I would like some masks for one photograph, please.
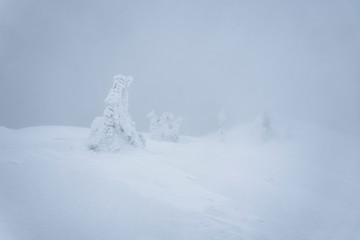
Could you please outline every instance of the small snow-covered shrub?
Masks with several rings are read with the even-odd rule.
[[[154,111],[152,111],[147,115],[150,120],[150,130],[149,128],[150,137],[155,140],[162,141],[168,141],[175,142],[179,141],[180,126],[181,124],[182,118],[176,118],[176,120],[171,112],[164,112],[161,116],[157,116]]]
[[[128,90],[133,79],[131,76],[116,75],[113,77],[114,81],[113,86],[110,90],[108,95],[105,100],[105,106],[104,115],[101,117],[96,117],[91,126],[91,133],[88,142],[88,149],[96,151],[117,151],[129,145],[136,147],[145,147],[145,142],[142,136],[136,132],[135,123],[132,121],[128,111]]]

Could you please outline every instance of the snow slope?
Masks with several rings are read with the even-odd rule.
[[[221,142],[215,134],[199,138],[182,137],[179,143],[158,142],[148,139],[145,150],[129,150],[119,153],[95,153],[86,150],[85,144],[90,130],[85,128],[45,126],[13,130],[0,127],[0,240],[53,240],[60,239],[75,240],[103,239],[150,240],[154,239],[219,240],[247,240],[348,239],[360,239],[360,140],[304,123],[293,123],[277,129],[277,136],[269,142],[261,142],[258,125],[255,121],[227,131],[225,141]]]

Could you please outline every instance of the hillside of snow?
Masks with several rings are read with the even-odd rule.
[[[147,142],[145,149],[131,149],[117,153],[96,153],[87,150],[85,145],[90,130],[86,128],[46,126],[11,130],[0,126],[0,240],[120,240],[301,240],[360,239],[360,139],[308,124],[296,122],[277,128],[277,135],[265,142],[261,139],[257,122],[251,122],[226,131],[224,140],[220,141],[215,133],[200,138],[182,136],[179,143],[160,142],[152,140],[145,134]]]

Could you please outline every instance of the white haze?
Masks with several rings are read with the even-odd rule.
[[[170,111],[183,118],[183,132],[189,134],[202,134],[216,129],[216,114],[224,109],[229,125],[250,120],[265,111],[274,112],[322,125],[344,133],[360,137],[360,4],[355,0],[258,1],[206,1],[202,0],[168,1],[117,1],[113,0],[93,1],[0,0],[0,125],[15,128],[37,125],[67,125],[88,127],[95,116],[101,115],[104,107],[103,101],[112,83],[112,75],[119,73],[134,76],[134,82],[130,91],[130,112],[139,130],[147,130],[149,122],[145,115],[152,110],[159,112]]]

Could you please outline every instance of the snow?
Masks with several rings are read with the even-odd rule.
[[[271,119],[277,137],[264,142],[261,135],[261,123],[255,121],[227,130],[225,141],[219,141],[217,133],[202,137],[181,136],[179,143],[153,141],[146,133],[147,146],[143,149],[131,149],[117,153],[100,153],[87,150],[86,142],[90,132],[87,128],[49,126],[27,128],[16,130],[0,127],[0,239],[18,240],[63,239],[137,239],[141,240],[162,239],[210,240],[237,239],[251,240],[344,239],[360,239],[360,190],[359,186],[360,154],[360,140],[322,127],[294,121],[289,124]]]

